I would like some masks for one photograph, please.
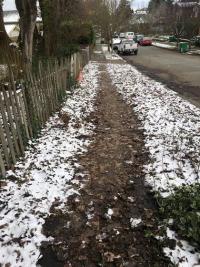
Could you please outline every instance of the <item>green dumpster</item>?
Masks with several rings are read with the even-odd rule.
[[[174,36],[169,36],[169,42],[176,42],[177,40],[178,39]]]
[[[178,48],[179,48],[179,52],[181,53],[185,53],[189,51],[189,43],[185,42],[180,42]]]

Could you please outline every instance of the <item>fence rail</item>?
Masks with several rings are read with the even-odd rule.
[[[58,110],[61,104],[64,100],[66,96],[66,90],[69,90],[72,85],[72,81],[76,79],[83,66],[88,62],[89,58],[88,50],[84,50],[79,53],[74,54],[69,58],[58,60],[52,60],[39,65],[37,73],[28,72],[25,81],[19,85],[20,89],[18,90],[12,73],[10,70],[9,78],[10,82],[6,83],[0,84],[0,177],[5,176],[6,170],[12,168],[19,157],[24,155],[25,148],[28,140],[35,136],[51,115]]]

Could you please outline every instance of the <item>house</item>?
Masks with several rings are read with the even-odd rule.
[[[177,3],[177,4],[181,9],[182,12],[187,12],[187,14],[191,17],[196,18],[200,16],[200,0],[192,0],[194,1],[186,0],[179,0]]]
[[[142,24],[147,22],[147,18],[148,12],[147,8],[143,8],[141,9],[135,10],[134,14],[133,15],[132,23],[135,24]]]
[[[147,8],[143,8],[141,9],[135,10],[131,20],[132,28],[135,32],[145,34],[149,34],[149,28],[150,30],[149,23],[149,13]]]
[[[20,30],[19,27],[19,15],[17,11],[15,10],[11,11],[4,11],[4,21],[5,29],[8,35],[13,42],[16,42],[18,38]]]
[[[17,10],[11,10],[9,11],[4,11],[4,23],[6,31],[8,35],[12,42],[17,42],[20,33],[19,20],[20,18]],[[37,18],[36,25],[38,29],[39,31],[42,21],[41,17],[38,16]]]

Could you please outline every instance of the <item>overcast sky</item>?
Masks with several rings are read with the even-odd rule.
[[[4,10],[11,10],[16,9],[15,6],[15,1],[13,0],[4,0],[4,7],[3,5]]]
[[[150,0],[133,0],[133,7],[134,9],[138,8],[142,8],[146,6],[147,6],[147,5],[149,1]],[[15,0],[4,0],[4,10],[11,10],[15,9]]]
[[[133,5],[134,9],[146,7],[148,5],[149,1],[150,0],[133,0]]]

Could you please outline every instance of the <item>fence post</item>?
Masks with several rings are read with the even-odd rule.
[[[4,162],[2,156],[2,152],[0,148],[0,163],[1,175],[4,176],[5,176],[6,172]]]
[[[0,109],[2,117],[3,124],[4,126],[5,132],[7,139],[10,152],[12,160],[12,163],[15,164],[16,162],[16,158],[15,151],[13,145],[11,136],[6,117],[6,113],[4,109],[4,104],[2,100],[2,96],[0,93]],[[11,166],[10,162],[8,162],[9,166]]]

